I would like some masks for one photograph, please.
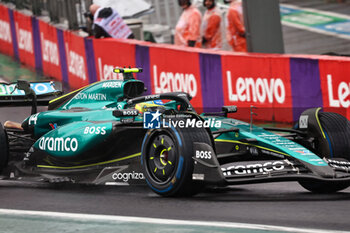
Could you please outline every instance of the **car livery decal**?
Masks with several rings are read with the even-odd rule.
[[[295,158],[316,166],[329,166],[322,159],[315,154],[304,147],[294,142],[283,137],[265,130],[259,127],[253,126],[251,132],[249,124],[233,119],[224,119],[222,121],[224,128],[230,129],[233,126],[240,129],[240,133],[239,137],[232,141],[232,134],[228,133],[217,138],[215,141],[220,142],[218,141],[245,145],[262,149],[287,156]],[[252,143],[245,143],[238,140],[249,138],[257,139],[259,145]]]
[[[73,157],[83,153],[91,149],[95,145],[100,143],[108,137],[112,131],[112,122],[98,122],[94,123],[90,122],[84,122],[76,122],[64,125],[51,130],[38,139],[34,145],[34,148],[38,150],[43,151],[52,156],[61,157]]]

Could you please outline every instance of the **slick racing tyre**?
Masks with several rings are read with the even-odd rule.
[[[192,175],[194,167],[194,162],[192,158],[194,151],[193,146],[193,142],[202,142],[212,146],[210,137],[207,131],[203,128],[172,128],[153,129],[147,132],[142,147],[141,161],[146,181],[149,187],[156,193],[162,196],[190,196],[199,192],[202,186],[200,183],[195,183],[192,179]]]
[[[320,128],[319,133],[314,134],[315,140],[315,148],[316,152],[324,157],[332,159],[332,158],[336,158],[345,159],[350,162],[350,123],[346,118],[339,114],[330,112],[318,112],[319,126],[313,126]],[[300,181],[299,183],[306,189],[312,192],[321,193],[330,193],[339,191],[345,189],[350,185],[347,183],[341,183],[310,181]]]
[[[1,123],[0,124],[0,174],[5,167],[6,167],[8,160],[9,155],[8,140],[6,132],[3,127]]]
[[[323,141],[319,143],[327,143],[330,151],[328,158],[343,158],[350,161],[350,123],[346,118],[339,114],[330,112],[320,112],[319,117],[320,123],[324,131],[327,142]],[[320,137],[322,136],[324,135],[320,135]]]

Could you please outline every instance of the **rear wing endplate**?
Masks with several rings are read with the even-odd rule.
[[[6,83],[0,82],[0,106],[32,106],[33,99],[29,97],[27,93],[19,86],[21,81],[11,83]],[[63,94],[61,82],[51,81],[42,81],[40,82],[30,82],[30,88],[35,92],[36,96],[36,104],[38,105],[45,106],[49,104],[49,101]],[[25,83],[29,83],[26,80]]]

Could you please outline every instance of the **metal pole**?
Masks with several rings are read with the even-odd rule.
[[[77,8],[76,10],[77,1],[75,0],[65,0],[66,7],[67,11],[67,18],[70,30],[77,30],[79,28],[77,16]]]
[[[14,1],[17,9],[23,9],[23,0],[16,0]]]
[[[59,23],[59,17],[58,13],[57,2],[52,0],[47,2],[48,6],[49,13],[50,19],[50,21],[54,23]]]
[[[33,15],[38,16],[42,15],[41,14],[41,8],[42,8],[40,0],[32,0],[32,9]]]
[[[160,7],[159,0],[155,0],[155,4],[156,14],[157,22],[155,22],[161,24],[161,12],[160,14],[161,10]]]
[[[165,0],[165,10],[167,25],[171,25],[170,12],[169,0]]]
[[[174,24],[176,25],[177,22],[180,15],[180,8],[177,3],[173,3],[174,5],[174,7],[173,7],[175,10],[175,17]],[[172,28],[176,26],[172,25],[171,25]]]

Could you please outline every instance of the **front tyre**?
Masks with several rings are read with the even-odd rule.
[[[336,158],[340,159],[340,160],[344,159],[350,162],[350,124],[348,120],[340,114],[329,112],[317,112],[320,110],[316,110],[313,114],[313,112],[309,110],[312,114],[308,113],[310,118],[314,115],[316,118],[312,121],[309,120],[309,125],[311,136],[315,138],[315,144],[314,149],[317,153],[323,157],[331,159]],[[300,185],[306,189],[312,192],[317,193],[331,193],[339,191],[345,189],[350,185],[347,183],[336,183],[332,182],[312,181],[299,181]]]
[[[320,112],[319,117],[320,123],[324,131],[326,140],[321,141],[322,134],[319,136],[319,140],[320,144],[325,143],[329,149],[329,154],[323,155],[328,158],[343,158],[350,161],[350,123],[348,119],[343,116],[339,114],[330,112]],[[321,149],[321,144],[320,147]]]
[[[206,130],[202,128],[198,129],[194,128],[189,129],[187,128],[165,128],[161,129],[154,129],[147,132],[143,143],[141,161],[146,181],[149,187],[156,193],[162,196],[188,196],[196,194],[200,189],[200,185],[196,184],[192,179],[192,175],[194,167],[194,162],[192,158],[193,154],[193,142],[202,142],[211,145],[211,140]]]

